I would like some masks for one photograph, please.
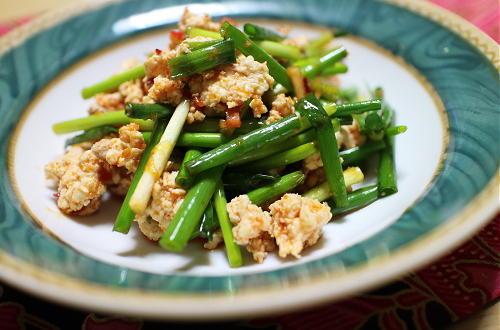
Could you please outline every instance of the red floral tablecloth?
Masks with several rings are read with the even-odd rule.
[[[470,240],[433,264],[381,288],[358,296],[310,310],[266,318],[226,323],[214,323],[203,325],[204,329],[299,329],[430,329],[441,328],[459,320],[497,301],[500,296],[500,215],[497,215],[489,224]],[[147,322],[142,320],[98,315],[70,309],[38,299],[0,283],[0,330],[21,329],[83,329],[87,330],[122,329],[194,329],[201,328],[201,324]],[[433,2],[451,10],[464,17],[487,33],[498,42],[499,38],[499,5],[497,0],[434,0]],[[0,35],[29,20],[25,18],[0,25]]]

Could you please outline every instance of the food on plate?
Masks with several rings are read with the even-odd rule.
[[[336,39],[338,32],[328,31],[314,39],[283,34],[258,25],[246,24],[239,28],[231,18],[215,22],[207,15],[198,15],[185,9],[177,30],[171,30],[169,48],[153,50],[142,63],[135,59],[125,61],[120,72],[106,80],[81,90],[84,98],[93,98],[86,117],[55,124],[53,128],[56,134],[84,131],[67,140],[65,153],[45,167],[46,177],[57,184],[56,204],[64,214],[82,216],[92,214],[102,207],[102,197],[107,191],[125,198],[114,224],[114,231],[127,233],[135,220],[145,237],[172,251],[182,251],[189,241],[201,237],[204,248],[213,249],[224,242],[230,267],[242,266],[241,245],[261,264],[272,250],[281,258],[292,256],[299,259],[304,249],[317,243],[324,227],[333,217],[367,205],[382,197],[397,192],[393,147],[394,136],[407,130],[405,126],[394,126],[394,112],[384,100],[383,89],[377,88],[364,98],[356,89],[341,87],[339,75],[349,70],[342,61],[348,52]],[[378,184],[352,189],[364,180],[363,169],[367,159],[379,155]]]

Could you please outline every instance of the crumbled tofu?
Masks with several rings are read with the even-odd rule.
[[[166,76],[170,75],[167,61],[172,58],[176,57],[176,53],[175,49],[170,51],[158,51],[154,53],[144,61],[144,66],[146,77],[150,78],[154,78],[161,75]]]
[[[94,144],[91,149],[98,158],[113,166],[124,167],[131,173],[135,173],[142,154],[146,146],[143,137],[139,130],[139,125],[132,123],[119,128],[119,138],[104,138]]]
[[[321,167],[323,167],[323,163],[321,157],[322,156],[318,153],[317,153],[304,159],[304,163],[303,166],[306,172],[315,170]]]
[[[260,118],[262,114],[266,113],[268,111],[266,107],[260,98],[253,98],[249,105],[253,112],[253,116],[256,118]]]
[[[125,196],[127,193],[130,186],[131,181],[133,174],[128,172],[128,170],[124,168],[109,166],[109,171],[111,174],[111,182],[104,182],[109,190],[109,191],[118,196]],[[102,181],[102,176],[101,179]]]
[[[147,237],[149,240],[154,241],[158,241],[161,237],[163,233],[163,231],[160,227],[158,222],[153,220],[152,218],[146,215],[142,215],[140,216],[136,216],[135,220],[138,224],[139,229],[143,235]]]
[[[214,232],[212,236],[212,239],[207,241],[203,246],[206,249],[212,250],[217,248],[220,243],[223,242],[223,238],[222,233],[220,230],[218,230]]]
[[[309,171],[305,171],[306,177],[303,184],[302,188],[310,189],[326,181],[326,175],[323,167],[322,167],[317,168],[317,169]]]
[[[276,245],[273,238],[268,232],[262,232],[258,237],[250,239],[248,244],[246,248],[252,255],[254,260],[259,263],[262,263],[267,255],[275,249]]]
[[[301,251],[306,247],[316,243],[321,235],[323,226],[331,220],[332,216],[329,206],[325,203],[321,203],[315,200],[304,197],[297,194],[291,194],[287,193],[280,200],[270,205],[269,209],[272,217],[272,236],[274,237],[279,248],[279,256],[283,258],[291,254],[299,259]]]
[[[271,218],[268,212],[262,210],[259,206],[252,204],[247,195],[240,195],[227,204],[227,209],[231,222],[235,225],[232,230],[235,242],[240,245],[247,245],[247,250],[252,254],[255,261],[262,263],[268,251],[272,251],[273,243],[269,235],[271,228]]]
[[[208,14],[200,14],[202,15],[195,14],[189,11],[186,7],[183,14],[178,24],[181,31],[186,31],[187,26],[190,26],[218,32],[220,29],[220,24],[213,22]]]
[[[106,188],[104,184],[100,181],[99,173],[102,167],[99,160],[91,150],[85,150],[77,145],[69,148],[65,155],[53,162],[47,165],[45,169],[47,178],[55,180],[58,184],[58,195],[57,204],[61,211],[68,214],[87,215],[96,211],[100,205],[100,199]]]
[[[348,149],[356,147],[364,144],[366,140],[366,137],[360,133],[360,128],[356,120],[353,120],[353,123],[350,125],[342,125],[340,130],[342,137],[342,143],[344,147]]]
[[[94,96],[94,103],[90,105],[88,111],[91,115],[123,109],[124,105],[124,101],[123,97],[121,93],[117,91],[118,92],[110,92],[100,93]]]
[[[144,97],[143,102],[146,103],[168,103],[176,105],[180,103],[183,97],[183,89],[184,85],[183,81],[176,79],[177,80],[170,79],[168,76],[160,75],[155,77],[153,81],[153,86],[148,90],[148,94]]]
[[[124,103],[141,103],[144,96],[143,84],[142,79],[136,79],[134,80],[125,82],[120,85],[118,89],[119,93],[122,95]]]
[[[295,112],[294,105],[294,100],[290,97],[286,96],[282,93],[277,95],[276,99],[272,103],[272,107],[269,113],[269,116],[266,121],[266,124],[269,124],[279,120]]]
[[[202,112],[196,106],[190,105],[189,113],[188,114],[186,118],[186,120],[187,124],[191,124],[198,121],[203,121],[206,115]]]
[[[253,238],[259,237],[262,232],[270,231],[271,225],[271,218],[268,212],[264,211],[256,205],[252,204],[247,195],[241,195],[234,198],[227,205],[227,209],[231,222],[235,225],[232,230],[235,242],[241,245],[248,244],[249,240]]]
[[[81,144],[77,144],[69,147],[63,155],[58,157],[57,159],[50,163],[45,166],[45,171],[46,179],[54,181],[57,184],[69,167],[73,166],[78,163],[80,156],[88,149],[82,148]]]
[[[296,36],[291,38],[285,39],[281,42],[284,44],[300,48],[301,49],[305,48],[310,42],[310,40],[307,36],[303,35],[298,35]]]
[[[269,89],[275,80],[269,75],[267,65],[254,60],[252,56],[245,56],[241,54],[237,58],[237,62],[233,64],[227,64],[204,73],[195,76],[189,80],[189,86],[193,94],[197,96],[199,101],[203,106],[214,107],[220,103],[226,104],[228,108],[232,108],[240,106],[249,98],[260,99],[263,93]]]
[[[136,220],[139,224],[143,223],[143,227],[151,229],[154,225],[149,225],[144,224],[146,218],[150,217],[154,223],[156,222],[161,231],[164,231],[173,218],[177,210],[180,206],[185,197],[186,191],[182,188],[176,185],[175,178],[178,172],[176,171],[169,172],[165,171],[159,180],[154,184],[150,202],[144,213],[136,216]],[[149,238],[153,240],[158,240],[158,238],[150,232],[142,232]]]

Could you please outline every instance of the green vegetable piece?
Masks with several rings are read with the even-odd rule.
[[[201,217],[211,198],[218,184],[224,167],[214,167],[202,173],[198,176],[196,184],[189,190],[171,222],[159,241],[160,245],[166,249],[177,252],[182,251],[191,237],[194,231],[201,221]]]
[[[277,197],[293,189],[303,182],[306,176],[300,171],[296,171],[281,177],[278,181],[266,186],[257,189],[247,193],[248,198],[253,204],[260,205]]]
[[[248,23],[244,25],[244,31],[251,39],[256,40],[266,40],[278,42],[284,39],[285,39],[285,37],[269,29],[256,25]]]
[[[202,154],[200,150],[195,149],[191,149],[186,152],[183,160],[177,175],[175,179],[176,184],[184,188],[188,188],[192,186],[195,181],[195,177],[190,175],[187,171],[185,167],[186,163],[187,162],[201,155]]]
[[[243,265],[243,261],[240,248],[234,241],[234,238],[232,232],[232,224],[230,221],[227,210],[227,202],[224,190],[220,182],[214,194],[213,199],[214,206],[221,230],[226,249],[229,265],[234,268],[235,267],[239,267]]]
[[[128,117],[138,119],[150,119],[155,120],[161,118],[168,118],[172,116],[174,110],[171,106],[164,104],[147,104],[129,103],[125,103],[125,113]]]
[[[77,144],[84,142],[91,141],[95,141],[100,139],[109,134],[118,132],[118,129],[112,126],[101,126],[99,127],[92,128],[83,132],[83,133],[73,137],[66,140],[65,145],[66,146]]]
[[[82,89],[81,94],[84,99],[87,99],[97,94],[115,89],[119,87],[123,83],[127,81],[134,80],[145,76],[144,66],[141,65],[122,73],[113,76],[101,82],[91,86]]]
[[[230,38],[225,40],[222,40],[210,46],[192,52],[187,54],[178,56],[169,60],[168,63],[172,79],[177,79],[193,75],[213,68],[223,64],[232,63],[236,62],[234,43]]]

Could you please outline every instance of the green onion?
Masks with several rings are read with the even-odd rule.
[[[128,117],[132,118],[141,119],[150,119],[154,120],[160,118],[164,118],[171,117],[173,110],[171,106],[164,104],[145,104],[129,103],[125,103],[125,113]]]
[[[335,204],[339,207],[343,207],[347,205],[347,195],[338,148],[338,144],[335,136],[335,132],[326,112],[317,98],[312,93],[297,102],[298,111],[303,115],[307,117],[316,130],[320,153],[329,187],[332,193]]]
[[[54,133],[59,134],[71,133],[72,132],[91,129],[97,127],[108,125],[124,125],[133,122],[138,123],[142,130],[151,130],[153,122],[152,121],[138,120],[133,120],[126,116],[125,111],[119,110],[121,111],[112,111],[71,120],[57,123],[52,126]]]
[[[325,182],[311,189],[302,196],[321,201],[326,200],[332,196],[330,186],[328,182]],[[343,171],[343,178],[345,186],[343,187],[348,187],[354,184],[361,183],[364,179],[364,175],[359,167],[352,167]]]
[[[391,126],[387,128],[386,127],[385,134],[388,136],[392,136],[397,135],[403,133],[407,131],[407,126]]]
[[[185,167],[186,162],[197,157],[202,154],[199,150],[195,149],[191,149],[186,152],[178,173],[175,179],[176,184],[184,188],[189,188],[194,182],[195,178],[188,173]]]
[[[201,237],[210,240],[212,240],[214,233],[219,226],[219,222],[214,211],[214,209],[212,201],[209,202],[203,213],[198,227],[192,234],[190,238],[191,239],[198,237]]]
[[[197,50],[187,54],[178,56],[173,58],[168,61],[168,65],[171,73],[170,77],[173,79],[177,79],[193,75],[213,68],[223,64],[232,63],[236,62],[236,58],[234,46],[234,42],[230,39],[222,40],[208,47]]]
[[[320,58],[319,62],[311,64],[307,66],[303,69],[304,76],[310,79],[315,77],[328,67],[339,61],[347,55],[346,49],[342,46],[333,50]]]
[[[339,93],[339,88],[335,86],[323,83],[319,80],[315,79],[313,79],[309,81],[309,85],[313,91],[318,93],[322,96],[320,97],[329,101],[335,101],[338,99]]]
[[[304,123],[304,120],[293,114],[269,125],[264,126],[244,135],[238,137],[220,146],[205,153],[196,159],[192,160],[186,164],[187,170],[193,175],[197,174],[213,167],[225,164],[266,144],[276,142],[283,140],[299,131]]]
[[[194,175],[210,168],[228,163],[242,156],[250,153],[266,144],[270,144],[284,140],[289,137],[305,130],[311,126],[307,118],[303,118],[295,113],[284,118],[269,125],[264,126],[246,134],[238,137],[216,148],[205,153],[198,158],[190,161],[187,165],[188,171]],[[380,108],[381,100],[374,100],[347,104],[330,104],[326,110],[328,115],[334,114],[337,111],[341,112],[345,109],[355,109],[358,111],[375,108]],[[298,104],[295,104],[296,109]]]
[[[142,155],[135,173],[131,181],[130,186],[116,218],[113,229],[115,231],[120,232],[125,234],[129,232],[131,226],[135,216],[135,214],[131,209],[129,205],[130,200],[143,173],[152,150],[158,143],[169,121],[162,119],[155,121],[154,129],[149,141]]]
[[[279,43],[277,42],[264,40],[257,43],[261,48],[272,56],[275,57],[284,59],[293,60],[293,61],[298,60],[301,56],[300,49],[296,47]]]
[[[356,147],[344,150],[339,153],[343,160],[343,165],[345,166],[358,163],[366,158],[370,155],[385,148],[385,144],[384,141],[374,141],[361,146]]]
[[[230,139],[223,134],[219,133],[182,133],[179,137],[177,141],[176,146],[187,147],[210,148],[214,148],[219,146],[225,143]]]
[[[231,167],[240,165],[255,161],[266,157],[275,154],[294,148],[312,141],[316,138],[316,134],[314,130],[310,129],[300,134],[291,137],[287,139],[276,143],[266,144],[250,153],[241,156],[231,161],[228,165]]]
[[[240,52],[246,56],[252,56],[258,62],[267,64],[269,70],[269,74],[274,78],[276,82],[284,86],[288,91],[292,92],[293,88],[285,68],[254,42],[249,39],[247,35],[232,25],[228,22],[222,23],[221,34],[226,38],[230,38],[234,40],[235,46]]]
[[[189,38],[193,38],[198,36],[210,38],[215,39],[222,39],[222,36],[217,32],[199,28],[189,26],[188,28],[187,26],[187,35]]]
[[[386,144],[386,148],[380,152],[380,162],[378,172],[378,190],[381,197],[390,195],[395,193],[398,191],[397,184],[397,179],[394,158],[393,150],[393,146],[394,136],[386,136],[385,140]]]
[[[274,154],[267,158],[248,163],[244,165],[237,168],[238,171],[260,172],[265,171],[294,163],[302,160],[319,152],[319,150],[313,141],[308,143],[304,144],[279,153]]]
[[[118,129],[112,126],[102,126],[98,127],[92,128],[83,132],[83,133],[68,139],[65,142],[65,146],[77,144],[84,142],[91,141],[95,141],[100,139],[109,134],[118,132]]]
[[[375,99],[376,100],[371,100],[356,102],[342,104],[328,103],[322,103],[323,107],[327,113],[331,116],[337,117],[344,116],[351,116],[349,115],[364,113],[369,111],[373,111],[381,109],[382,101]]]
[[[369,186],[355,190],[347,195],[348,202],[347,206],[341,208],[335,207],[331,201],[329,201],[330,206],[332,215],[334,216],[346,213],[351,211],[368,205],[378,199],[378,190],[377,185]]]
[[[214,167],[202,173],[198,176],[196,184],[189,190],[171,222],[162,236],[159,242],[161,246],[169,250],[177,252],[182,251],[191,237],[195,229],[200,223],[201,217],[211,198],[220,180],[221,175],[223,171],[223,167]]]
[[[118,88],[121,84],[127,81],[134,80],[145,76],[144,66],[141,65],[122,73],[113,76],[101,82],[91,86],[82,89],[81,94],[84,99],[87,99],[97,94]]]
[[[266,40],[278,42],[284,39],[285,37],[269,29],[256,25],[248,23],[244,25],[244,31],[251,39],[256,40]]]
[[[234,242],[234,238],[232,232],[232,224],[230,221],[227,210],[227,202],[224,190],[219,182],[217,189],[214,194],[213,199],[215,209],[221,230],[225,245],[229,264],[232,267],[239,267],[243,265],[243,262],[241,252],[239,245]]]
[[[219,42],[221,40],[213,40],[209,41],[194,41],[188,42],[188,45],[191,51],[195,51],[201,49],[211,46]]]
[[[146,208],[149,201],[154,183],[158,180],[162,173],[179,136],[189,110],[189,101],[182,101],[177,107],[169,121],[159,143],[152,150],[142,176],[129,202],[130,208],[137,214],[143,213]]]
[[[281,177],[279,181],[263,187],[257,189],[247,193],[248,198],[253,204],[260,205],[277,197],[295,188],[304,181],[305,175],[301,171],[297,171],[288,174]]]
[[[329,32],[323,32],[318,38],[314,40],[307,46],[306,45],[305,51],[307,56],[316,56],[321,55],[325,46],[330,43],[333,39],[333,35],[332,32],[328,31]]]
[[[251,174],[239,172],[232,171],[228,173],[223,175],[222,179],[224,188],[235,193],[245,193],[271,183],[278,181],[280,177],[276,175],[264,174],[259,173],[255,174]]]
[[[320,73],[320,76],[324,76],[323,77],[332,75],[337,74],[344,73],[348,72],[348,68],[344,63],[340,63],[338,62],[333,65],[326,68]]]

